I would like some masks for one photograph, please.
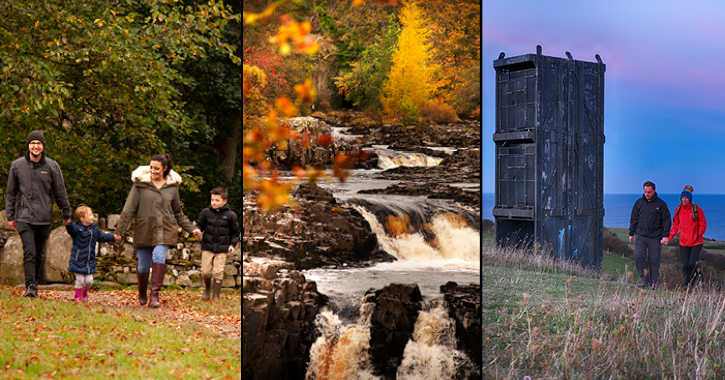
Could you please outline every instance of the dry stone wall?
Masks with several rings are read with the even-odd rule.
[[[166,261],[168,268],[163,284],[184,287],[202,287],[201,274],[201,241],[180,230],[179,243],[167,253]],[[131,238],[127,236],[127,240],[123,244],[107,243],[97,244],[96,251],[97,272],[94,276],[94,280],[116,282],[122,284],[136,284],[137,253],[133,247]],[[63,226],[52,230],[46,246],[46,258],[43,270],[46,283],[74,283],[74,275],[67,270],[72,247],[72,240]],[[0,283],[15,285],[24,283],[22,243],[17,233],[8,228],[4,209],[0,214],[0,244],[3,248],[0,254]],[[238,243],[233,254],[228,253],[224,273],[223,287],[242,287],[242,258],[241,243]],[[119,217],[117,214],[99,220],[99,227],[108,232],[112,232]]]

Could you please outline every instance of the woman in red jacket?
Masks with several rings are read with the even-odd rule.
[[[681,261],[683,265],[683,271],[685,287],[689,285],[695,286],[699,278],[699,268],[697,268],[697,263],[703,247],[703,235],[706,229],[706,219],[704,213],[700,207],[692,203],[692,197],[693,187],[687,184],[684,188],[681,194],[681,203],[677,208],[674,214],[672,226],[669,236],[670,240],[676,235],[679,229],[679,248]]]

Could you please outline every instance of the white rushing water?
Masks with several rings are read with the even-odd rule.
[[[360,190],[384,188],[399,181],[376,179],[375,175],[383,170],[404,166],[437,166],[443,159],[412,152],[397,152],[382,146],[372,146],[378,157],[378,170],[354,170],[344,183],[322,181],[320,185],[332,191],[338,202],[349,207],[353,207],[367,220],[378,241],[378,247],[396,258],[395,262],[379,263],[361,268],[319,268],[302,271],[307,279],[316,282],[318,291],[330,298],[331,307],[318,314],[315,324],[319,336],[312,346],[306,376],[306,380],[379,380],[373,371],[370,350],[370,324],[375,303],[361,301],[367,291],[381,289],[393,283],[417,284],[427,306],[432,300],[441,298],[440,287],[451,280],[460,284],[480,283],[480,235],[477,228],[473,228],[468,224],[481,219],[478,213],[474,219],[469,211],[451,201],[430,200],[425,197],[358,193]],[[471,364],[464,354],[456,349],[455,322],[449,318],[443,306],[419,312],[412,337],[405,347],[401,364],[397,370],[397,380],[445,380],[454,378],[459,367]],[[345,130],[333,128],[333,136],[337,139],[350,141],[360,136],[344,135]],[[446,153],[455,154],[455,149],[442,148]],[[456,184],[465,188],[469,184]]]
[[[398,369],[396,379],[401,380],[425,380],[432,379],[441,380],[454,378],[458,367],[470,361],[464,353],[456,349],[455,322],[447,316],[447,310],[442,307],[437,307],[429,311],[421,311],[416,322],[412,338],[405,347],[402,362]]]
[[[336,314],[328,310],[324,310],[317,316],[315,324],[321,335],[313,344],[310,351],[310,362],[308,366],[306,376],[306,380],[346,380],[350,379],[359,380],[376,380],[380,378],[373,375],[369,352],[370,344],[370,321],[375,305],[371,303],[363,303],[356,323],[344,325]]]

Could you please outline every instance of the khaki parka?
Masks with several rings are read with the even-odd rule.
[[[182,181],[181,176],[172,169],[166,177],[166,183],[158,190],[151,180],[149,166],[141,166],[132,173],[132,180],[133,184],[118,222],[115,233],[123,236],[126,232],[130,223],[131,219],[135,218],[135,223],[133,231],[133,246],[137,248],[161,245],[176,246],[178,239],[178,226],[190,233],[196,228],[182,212],[178,188]]]

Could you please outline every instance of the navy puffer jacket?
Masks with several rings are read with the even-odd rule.
[[[73,245],[68,270],[73,273],[92,274],[96,273],[96,266],[95,255],[97,242],[107,242],[114,241],[114,235],[111,233],[104,233],[98,228],[96,223],[86,227],[82,222],[73,222],[66,225],[66,230],[73,239]]]
[[[227,253],[230,246],[235,246],[239,241],[239,237],[240,231],[236,213],[231,210],[228,204],[216,209],[210,206],[202,210],[196,222],[196,227],[204,232],[202,240],[202,250],[214,253]]]

